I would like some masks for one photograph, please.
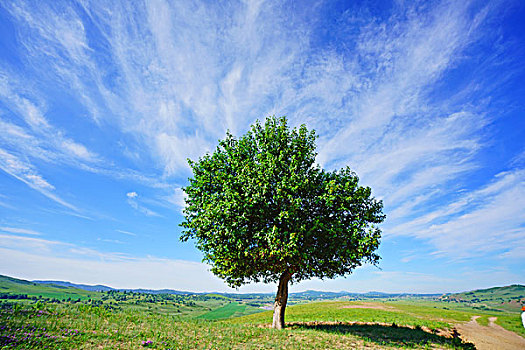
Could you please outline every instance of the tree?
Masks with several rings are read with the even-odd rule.
[[[281,329],[284,325],[284,317],[288,294],[288,284],[315,277],[331,278],[349,273],[366,261],[376,265],[380,258],[375,252],[379,245],[381,232],[375,225],[383,221],[382,202],[371,197],[371,188],[358,186],[358,176],[347,167],[336,171],[328,172],[315,165],[315,131],[309,132],[305,126],[289,129],[286,118],[268,117],[263,126],[258,120],[246,134],[238,139],[228,132],[225,139],[220,141],[214,153],[205,155],[195,162],[188,160],[193,172],[188,185],[183,189],[187,196],[181,240],[196,239],[196,245],[204,254],[203,260],[211,265],[211,271],[233,287],[252,282],[279,282],[274,305],[273,328]]]

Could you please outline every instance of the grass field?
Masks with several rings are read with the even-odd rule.
[[[153,294],[125,291],[90,292],[74,288],[45,285],[3,277],[0,281],[0,349],[136,349],[140,348],[167,349],[395,349],[402,348],[425,349],[471,349],[472,345],[451,336],[453,324],[469,321],[473,315],[481,316],[477,321],[483,325],[488,324],[488,318],[497,316],[496,323],[525,337],[525,332],[521,324],[519,311],[507,309],[507,305],[498,309],[498,302],[486,299],[493,306],[482,308],[472,302],[423,298],[380,299],[308,302],[301,299],[286,309],[287,328],[281,332],[270,329],[273,311],[265,311],[253,306],[268,304],[269,296],[256,295],[250,296],[207,294],[203,295]]]
[[[440,349],[469,348],[468,344],[462,344],[457,340],[425,332],[415,327],[372,325],[294,325],[282,331],[276,331],[253,322],[241,322],[244,318],[249,319],[254,316],[237,317],[238,322],[210,321],[194,319],[184,319],[177,316],[125,310],[108,310],[102,307],[95,307],[79,304],[51,304],[3,303],[1,310],[0,344],[2,349],[90,349],[96,348],[115,349],[134,349],[145,347],[160,349],[350,349],[358,348],[371,349],[383,349],[405,347],[420,349]]]
[[[198,319],[213,320],[227,319],[228,318],[237,317],[249,314],[256,313],[260,312],[260,309],[255,308],[245,304],[241,304],[237,302],[230,302],[230,303],[201,315],[197,317]]]

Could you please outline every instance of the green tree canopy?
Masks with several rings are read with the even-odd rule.
[[[229,133],[212,154],[206,154],[195,162],[189,161],[194,173],[184,190],[187,195],[182,240],[195,239],[197,247],[204,253],[204,261],[210,264],[212,272],[234,287],[251,282],[279,282],[274,312],[274,328],[281,328],[284,324],[284,311],[287,299],[287,284],[315,277],[328,278],[348,274],[365,262],[376,264],[380,258],[375,252],[379,245],[381,232],[376,225],[383,221],[382,202],[371,197],[371,188],[358,186],[358,176],[347,167],[336,171],[325,171],[315,164],[315,131],[309,132],[305,126],[289,129],[286,118],[268,117],[263,126],[258,120],[246,134],[238,139]]]

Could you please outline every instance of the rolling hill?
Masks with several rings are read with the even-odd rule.
[[[525,285],[510,285],[510,286],[487,288],[489,289],[482,289],[459,293],[449,294],[441,297],[441,300],[445,301],[463,303],[474,305],[485,305],[489,307],[506,309],[510,311],[519,310],[523,304],[525,305]]]
[[[6,276],[0,275],[0,294],[6,296],[17,297],[21,299],[25,299],[33,297],[37,297],[62,300],[64,299],[85,300],[92,298],[94,293],[83,289],[55,284],[47,284],[43,285],[38,283],[14,278]]]
[[[338,292],[315,291],[311,290],[300,292],[290,293],[290,300],[301,301],[342,299],[354,299],[421,298],[429,298],[442,301],[485,305],[499,308],[503,307],[510,310],[515,310],[525,303],[525,286],[516,284],[508,286],[491,288],[450,294],[385,293],[379,292],[355,293],[342,291]],[[78,284],[62,281],[46,281],[42,280],[28,281],[11,277],[0,275],[0,293],[15,294],[26,294],[30,296],[42,296],[48,298],[70,298],[75,299],[79,298],[83,300],[94,296],[97,292],[120,291],[149,294],[198,295],[205,295],[209,293],[199,293],[169,289],[156,290],[146,289],[117,289],[102,285],[92,285]],[[215,293],[213,294],[234,300],[272,300],[274,293]]]
[[[428,294],[406,293],[390,293],[374,292],[358,293],[342,291],[338,292],[322,291],[309,290],[300,292],[290,293],[290,299],[301,301],[316,300],[328,300],[342,298],[350,299],[371,298],[388,298],[423,297],[436,298],[442,296],[442,294]],[[118,289],[103,285],[94,285],[78,284],[62,281],[56,281],[36,280],[30,282],[40,284],[48,284],[81,289],[88,291],[124,291],[137,293],[156,294],[200,295],[210,293],[206,292],[201,293],[168,289],[157,290],[147,289]],[[228,298],[240,300],[251,299],[265,299],[274,297],[274,293],[228,293],[214,292],[214,294],[220,295]]]

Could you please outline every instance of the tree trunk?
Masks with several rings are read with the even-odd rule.
[[[288,283],[292,276],[289,272],[285,272],[280,277],[278,289],[275,300],[274,307],[273,321],[272,328],[276,329],[280,329],[284,328],[285,310],[287,302],[288,296]]]

